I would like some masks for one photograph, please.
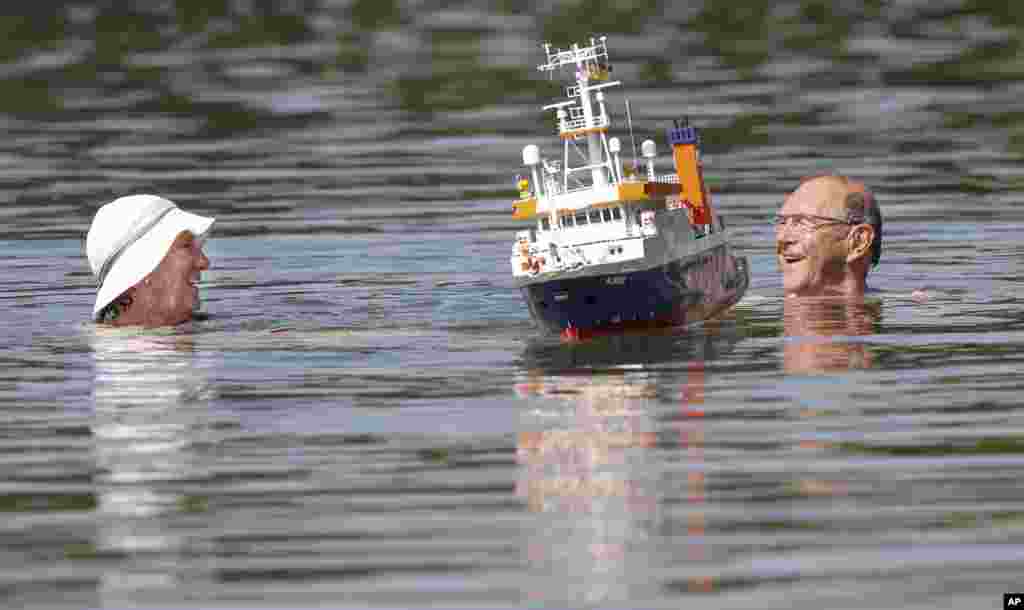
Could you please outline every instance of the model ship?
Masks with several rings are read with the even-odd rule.
[[[656,142],[648,139],[641,144],[642,168],[634,152],[632,165],[623,165],[621,139],[608,136],[612,125],[605,94],[622,83],[610,80],[611,69],[605,36],[563,51],[544,44],[547,60],[538,70],[554,74],[568,68],[575,81],[565,89],[566,100],[543,107],[554,112],[562,145],[560,159],[544,159],[535,144],[523,148],[523,161],[530,175],[518,181],[520,198],[513,206],[513,218],[532,221],[533,227],[518,232],[511,260],[514,278],[539,326],[570,340],[623,330],[682,326],[715,317],[739,301],[750,283],[746,259],[733,255],[722,220],[713,209],[703,178],[697,129],[682,120],[666,131],[675,171],[659,175]],[[627,100],[626,113],[630,134],[633,126]]]

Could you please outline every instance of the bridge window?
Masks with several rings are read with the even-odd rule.
[[[541,228],[542,231],[546,231],[550,230],[550,221],[548,217],[543,217],[540,222]]]
[[[605,222],[610,222],[612,219],[612,213],[610,209],[609,208],[605,208],[601,210],[601,213]]]
[[[575,225],[573,216],[569,215],[560,217],[560,223],[563,228],[569,228]]]
[[[577,226],[582,226],[587,224],[587,215],[586,211],[578,211],[575,215],[575,221]]]
[[[600,210],[593,209],[589,211],[589,220],[591,224],[601,223],[601,214]]]
[[[613,219],[617,221],[622,220],[622,215],[621,208],[619,207],[615,207],[610,211],[612,211],[612,215]]]

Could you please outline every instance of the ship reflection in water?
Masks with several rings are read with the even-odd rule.
[[[785,342],[783,352],[784,370],[789,373],[809,373],[871,368],[873,364],[872,352],[862,338],[873,334],[881,316],[881,306],[879,302],[856,299],[802,298],[786,298],[784,304],[784,328]]]
[[[648,548],[651,536],[643,525],[656,517],[656,481],[649,478],[654,469],[646,466],[650,452],[658,443],[648,404],[654,397],[654,387],[643,370],[602,376],[566,375],[525,381],[516,388],[522,396],[543,396],[553,400],[530,415],[537,419],[536,428],[521,431],[518,437],[518,457],[522,469],[516,493],[527,501],[528,509],[543,516],[526,541],[526,555],[532,571],[565,585],[568,600],[582,604],[629,598],[628,583],[650,568]],[[545,586],[545,601],[558,594]]]
[[[98,552],[131,559],[113,564],[103,571],[99,590],[105,603],[117,606],[132,601],[137,590],[166,591],[168,595],[178,594],[182,583],[198,584],[196,570],[188,558],[207,554],[195,536],[183,536],[182,520],[207,510],[205,496],[187,491],[207,477],[198,449],[209,426],[207,400],[211,391],[202,371],[211,369],[194,350],[191,335],[139,335],[140,331],[97,328],[92,338],[95,369],[93,438],[97,464],[98,530],[95,544]]]
[[[651,570],[684,562],[688,589],[710,591],[714,579],[705,567],[703,434],[701,426],[706,378],[705,360],[730,342],[709,326],[699,333],[671,336],[618,335],[587,342],[528,350],[524,359],[527,366],[515,388],[517,395],[530,403],[524,410],[516,447],[520,469],[517,493],[536,516],[535,527],[524,535],[524,554],[538,581],[550,584],[531,593],[534,602],[580,604],[637,602],[663,594]],[[665,506],[671,506],[672,517],[666,517]],[[666,458],[666,451],[679,457]]]

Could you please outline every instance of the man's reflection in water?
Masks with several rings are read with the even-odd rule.
[[[520,474],[517,491],[537,517],[524,542],[527,559],[546,586],[532,586],[533,602],[554,604],[637,603],[646,596],[664,595],[651,570],[683,556],[688,563],[704,561],[703,524],[704,502],[701,418],[703,414],[705,371],[704,360],[720,339],[699,334],[681,337],[627,337],[608,340],[605,344],[557,347],[547,354],[525,358],[527,367],[516,386],[517,395],[531,402],[524,409],[518,443]],[[685,501],[683,531],[664,523],[661,507],[668,500],[677,509]],[[666,547],[666,531],[686,536],[686,552],[674,543]],[[712,586],[709,578],[697,578],[691,585],[702,592]]]
[[[819,374],[871,368],[873,364],[872,348],[863,339],[873,334],[881,318],[881,302],[856,296],[847,298],[839,297],[789,297],[784,300],[784,333],[783,364],[785,372],[793,374]],[[847,487],[842,479],[800,477],[791,482],[793,491],[804,496],[823,498],[845,495]],[[804,440],[800,442],[801,449],[812,450],[826,448],[829,444],[814,440]],[[816,409],[809,408],[801,411],[801,417],[815,417],[821,413]]]
[[[181,519],[206,510],[205,497],[187,493],[186,481],[206,476],[193,447],[203,441],[209,418],[206,404],[210,393],[202,372],[205,368],[193,350],[193,337],[179,334],[143,334],[139,331],[96,327],[92,340],[95,367],[93,436],[100,475],[96,476],[99,532],[97,548],[126,558],[103,574],[102,594],[108,602],[131,601],[133,594],[144,590],[149,594],[182,586],[183,581],[195,582],[184,556],[207,555],[175,527]]]
[[[880,320],[881,306],[879,302],[863,300],[859,298],[808,298],[785,298],[784,303],[784,330],[785,342],[783,351],[784,371],[791,373],[807,373],[854,369],[864,369],[872,367],[873,361],[871,350],[861,338],[873,334],[875,326]]]

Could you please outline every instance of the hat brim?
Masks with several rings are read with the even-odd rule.
[[[216,219],[193,214],[176,207],[157,223],[152,229],[123,251],[113,265],[98,291],[93,312],[94,320],[101,310],[127,290],[140,282],[159,265],[180,233],[187,230],[197,239],[204,240]]]

